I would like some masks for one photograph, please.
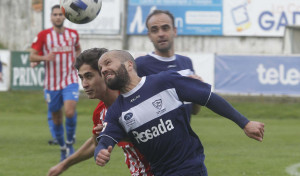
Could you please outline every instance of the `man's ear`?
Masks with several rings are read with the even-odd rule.
[[[133,61],[129,60],[125,63],[125,65],[127,68],[127,70],[131,70],[130,71],[134,69],[134,66]]]
[[[177,27],[174,27],[175,37],[177,37]]]

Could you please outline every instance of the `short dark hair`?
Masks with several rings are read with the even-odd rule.
[[[167,10],[155,10],[149,14],[146,20],[146,25],[147,29],[149,29],[148,24],[149,19],[153,16],[159,14],[165,14],[169,16],[171,18],[173,27],[175,27],[175,22],[173,14],[171,13]]]
[[[76,58],[74,66],[77,70],[84,64],[90,65],[93,69],[98,71],[98,61],[101,56],[109,50],[105,48],[92,48],[84,51]]]
[[[53,6],[52,5],[51,12],[52,13],[54,9],[59,8],[60,10],[60,6],[61,5],[57,4]]]

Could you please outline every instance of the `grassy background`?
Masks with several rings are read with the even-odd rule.
[[[298,98],[258,97],[231,97],[227,96],[226,98],[233,106],[250,119],[264,122],[266,126],[265,129],[265,140],[261,143],[253,140],[246,137],[241,129],[229,120],[219,117],[206,108],[202,108],[201,113],[191,119],[193,128],[200,138],[204,146],[206,157],[206,165],[208,169],[209,176],[241,176],[245,175],[252,176],[288,176],[285,170],[288,166],[296,163],[300,163],[300,154],[299,150],[300,144],[300,101]],[[46,143],[50,137],[46,115],[47,111],[46,104],[43,99],[43,93],[40,91],[29,92],[31,91],[12,91],[8,92],[0,92],[0,176],[37,176],[46,175],[48,169],[59,161],[59,146],[50,146]],[[124,157],[121,149],[115,147],[112,158],[109,164],[103,168],[96,166],[92,158],[70,168],[62,175],[69,176],[97,175],[106,176],[130,176],[129,172],[124,162]],[[92,113],[98,102],[97,100],[88,100],[82,92],[78,106],[78,121],[76,150],[88,138],[91,136],[92,119]]]

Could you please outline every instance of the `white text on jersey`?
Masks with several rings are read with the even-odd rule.
[[[147,141],[159,136],[174,129],[174,127],[171,120],[166,120],[165,122],[161,119],[160,118],[160,123],[156,126],[151,127],[151,128],[146,130],[143,132],[132,131],[132,133],[137,141],[138,143],[143,142],[143,143],[147,142]]]

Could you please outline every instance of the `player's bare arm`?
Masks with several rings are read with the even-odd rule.
[[[94,130],[95,130],[97,135],[99,135],[103,128],[103,125],[99,124],[95,127],[94,126]]]
[[[43,56],[39,55],[37,50],[33,49],[31,49],[30,56],[30,61],[33,62],[48,61],[53,61],[55,58],[55,53],[50,52],[49,54]]]
[[[40,62],[30,62],[31,69],[32,68],[33,68],[40,64]]]
[[[94,155],[94,151],[96,147],[96,143],[94,142],[97,136],[95,135],[94,135],[88,139],[76,152],[69,157],[51,168],[48,172],[48,176],[56,176],[60,174],[66,170],[70,167],[82,161],[86,160],[90,158]]]
[[[75,153],[63,161],[52,167],[48,172],[48,176],[56,176],[62,173],[70,167],[80,162],[90,158],[94,155],[94,151],[97,145],[97,143],[96,139],[99,133],[102,131],[103,127],[103,126],[99,124],[93,129],[95,130],[97,135],[93,134],[93,136],[86,141]]]

